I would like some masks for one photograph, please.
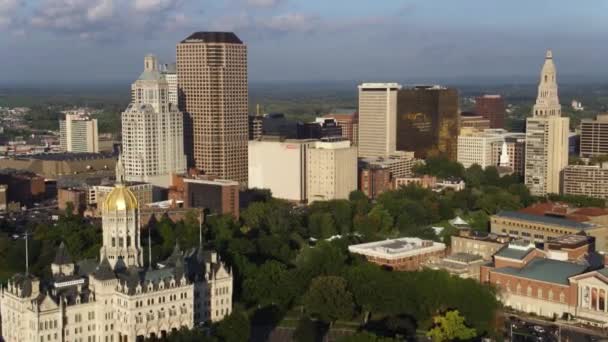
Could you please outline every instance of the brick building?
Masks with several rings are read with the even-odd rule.
[[[58,205],[59,210],[65,211],[68,207],[68,204],[71,203],[74,214],[81,213],[86,209],[88,201],[88,191],[84,189],[66,188],[68,189],[58,189],[57,195]]]
[[[504,128],[505,115],[506,111],[505,102],[501,95],[484,95],[475,98],[475,113],[489,120],[490,122],[490,128]]]
[[[388,168],[376,167],[366,167],[359,170],[359,190],[371,199],[376,199],[381,194],[392,189],[392,179],[390,170]]]
[[[228,180],[216,179],[206,179],[186,178],[184,181],[184,203],[186,208],[202,208],[209,209],[210,212],[218,214],[231,214],[238,219],[239,215],[239,191],[240,187],[238,182]]]
[[[368,261],[393,270],[402,271],[414,271],[422,268],[425,264],[433,262],[445,257],[446,248],[445,244],[432,241],[406,237],[396,239],[352,245],[348,247],[349,251],[354,254],[363,255]]]
[[[0,185],[6,185],[6,202],[16,202],[25,205],[30,205],[35,201],[44,198],[46,189],[44,178],[40,177],[33,173],[25,171],[10,169],[0,169]]]

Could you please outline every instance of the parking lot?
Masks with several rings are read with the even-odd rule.
[[[572,326],[565,326],[539,320],[510,316],[505,321],[505,340],[509,341],[520,342],[545,341],[568,342],[608,341],[608,336],[600,332],[590,331]]]

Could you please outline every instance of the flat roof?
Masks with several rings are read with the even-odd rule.
[[[215,43],[238,44],[244,44],[233,32],[194,32],[188,37],[181,41],[181,43]]]
[[[239,184],[238,182],[230,180],[220,179],[209,180],[192,178],[184,178],[184,182],[191,183],[203,184],[212,185],[226,186],[227,185],[238,186]]]
[[[510,267],[498,268],[494,270],[494,272],[535,280],[563,285],[568,285],[570,277],[583,273],[587,270],[587,265],[575,264],[575,263],[542,258],[536,258],[522,268],[520,269]]]
[[[34,160],[57,161],[87,160],[98,159],[103,159],[116,158],[115,154],[109,153],[44,153],[40,154],[21,156],[17,156],[10,159],[17,160]]]
[[[529,221],[551,225],[564,227],[574,229],[584,230],[593,228],[597,227],[594,224],[582,222],[579,222],[562,218],[548,216],[542,215],[537,215],[520,212],[512,211],[501,211],[494,216],[500,217]]]
[[[409,256],[445,250],[445,244],[436,242],[429,240],[424,240],[417,238],[403,237],[405,238],[392,239],[348,246],[349,251],[353,253],[390,259],[397,259]]]

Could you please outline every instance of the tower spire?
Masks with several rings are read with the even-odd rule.
[[[118,160],[116,164],[116,170],[115,168],[116,178],[116,184],[119,185],[123,185],[125,180],[125,170],[122,161],[122,154],[123,153],[119,152]]]
[[[552,50],[546,50],[545,60],[541,71],[536,102],[533,109],[533,117],[540,117],[561,116],[561,106],[559,102],[558,93],[557,76],[555,64],[554,65]]]

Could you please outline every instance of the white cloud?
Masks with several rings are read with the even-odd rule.
[[[320,18],[316,16],[300,13],[288,13],[279,15],[271,17],[269,20],[261,22],[264,26],[271,30],[282,32],[307,32],[317,28],[320,24]]]
[[[265,8],[270,8],[275,7],[285,1],[283,0],[245,0],[245,3],[250,6],[254,7]]]
[[[32,28],[39,29],[58,34],[68,34],[78,37],[83,40],[116,40],[125,39],[129,34],[146,35],[157,35],[169,30],[175,30],[189,23],[189,17],[183,12],[177,12],[178,7],[186,0],[48,0],[41,0],[34,9],[32,17],[29,22]],[[0,0],[1,1],[16,1],[14,0]]]
[[[22,0],[0,0],[0,29],[7,28],[11,26],[11,25],[15,23],[15,17],[18,13],[20,8],[24,4]]]

